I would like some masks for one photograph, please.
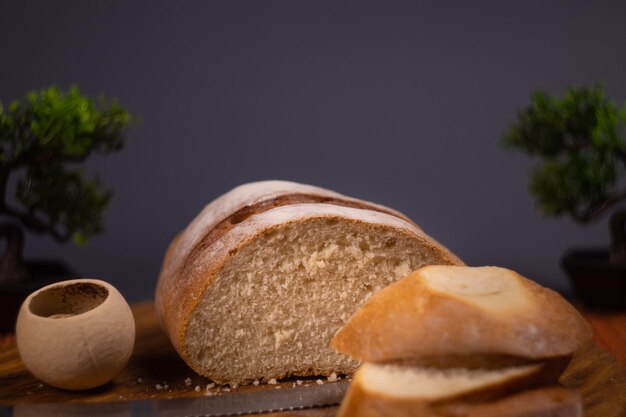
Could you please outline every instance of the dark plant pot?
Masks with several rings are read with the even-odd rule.
[[[595,249],[592,250],[572,250],[565,253],[561,260],[561,265],[570,278],[571,286],[576,299],[586,307],[601,310],[626,310],[626,265],[612,265],[609,260],[609,250]]]
[[[65,280],[78,278],[77,273],[61,262],[55,261],[30,261],[26,263],[26,267],[31,277],[29,280],[22,282],[0,283],[0,334],[14,332],[18,312],[21,305],[24,300],[28,295],[42,287],[52,283]]]

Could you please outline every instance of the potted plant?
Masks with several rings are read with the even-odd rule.
[[[0,214],[4,218],[0,225],[0,238],[6,239],[6,249],[0,261],[0,332],[12,331],[19,306],[29,293],[53,281],[71,278],[76,275],[59,262],[23,261],[24,231],[49,235],[59,242],[72,241],[83,245],[89,237],[103,231],[103,214],[112,197],[112,192],[103,187],[98,178],[88,179],[78,166],[95,153],[106,154],[121,150],[125,143],[125,133],[130,123],[130,114],[115,101],[109,102],[103,97],[96,101],[82,95],[76,86],[64,92],[53,86],[43,90],[29,92],[23,99],[14,101],[5,109],[0,102]]]
[[[602,86],[569,88],[562,97],[552,96],[541,90],[533,92],[531,105],[521,110],[502,138],[503,146],[522,151],[531,156],[538,157],[539,161],[530,174],[530,192],[535,199],[539,210],[546,216],[568,215],[578,224],[586,224],[597,221],[610,213],[610,249],[577,249],[566,252],[560,263],[569,275],[576,298],[589,307],[612,309],[626,307],[626,210],[623,205],[626,200],[626,189],[623,182],[626,165],[626,104],[620,108],[612,101],[606,98]]]

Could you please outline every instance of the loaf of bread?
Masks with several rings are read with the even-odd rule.
[[[248,383],[254,380],[279,378],[291,375],[324,375],[353,372],[359,362],[334,352],[329,345],[332,336],[369,296],[417,268],[429,264],[463,264],[458,258],[397,211],[316,187],[281,181],[264,181],[237,187],[209,204],[170,245],[165,256],[156,291],[157,314],[174,347],[192,369],[220,383]]]
[[[558,374],[546,369],[544,364],[538,364],[490,370],[442,369],[398,365],[365,363],[358,370],[337,415],[341,417],[560,417],[578,417],[582,415],[580,396],[576,391],[556,385]]]
[[[338,351],[365,362],[357,372],[341,407],[339,417],[401,416],[406,417],[540,417],[581,416],[580,396],[574,391],[558,386],[558,380],[575,351],[591,340],[590,327],[574,308],[557,294],[507,269],[495,267],[438,266],[430,265],[422,268],[392,284],[369,299],[334,336],[331,344]]]
[[[414,363],[474,367],[483,366],[489,362],[498,365],[511,361],[516,362],[568,356],[591,339],[590,327],[575,309],[558,294],[507,269],[495,267],[427,266],[394,283],[368,300],[335,336],[332,343],[336,350],[359,360],[377,362],[408,360]]]

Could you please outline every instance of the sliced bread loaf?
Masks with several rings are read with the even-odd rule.
[[[591,332],[587,323],[573,307],[558,294],[507,269],[495,267],[427,266],[416,271],[370,298],[363,306],[334,337],[332,343],[336,350],[359,360],[378,362],[398,360],[422,360],[425,364],[436,360],[444,364],[448,358],[455,366],[480,366],[494,354],[498,360],[521,358],[525,361],[568,356],[591,339]]]
[[[270,181],[242,186],[215,200],[172,242],[165,257],[156,292],[157,313],[174,346],[184,360],[197,372],[221,383],[246,383],[258,379],[278,378],[290,375],[306,375],[354,372],[358,363],[330,349],[330,338],[369,296],[418,267],[429,264],[461,264],[460,260],[396,211],[318,188],[293,183]]]
[[[365,363],[358,370],[338,413],[338,417],[500,417],[579,417],[581,413],[579,394],[574,391],[553,385],[557,383],[558,374],[540,364],[489,370],[446,369],[426,368],[398,365]],[[519,393],[527,388],[532,390]]]

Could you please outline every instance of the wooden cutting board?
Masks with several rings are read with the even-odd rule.
[[[204,395],[210,381],[195,374],[177,355],[166,336],[157,325],[152,303],[141,303],[133,307],[137,328],[137,336],[135,350],[127,368],[110,383],[99,388],[83,392],[73,392],[56,389],[38,381],[26,371],[20,359],[13,338],[5,339],[0,348],[0,404],[10,404],[56,402],[94,402],[123,401],[159,398],[191,397]],[[577,354],[562,379],[563,384],[581,391],[584,404],[584,415],[588,417],[626,417],[626,370],[611,356],[596,345],[590,345]],[[334,416],[337,407],[271,414],[275,416]],[[229,391],[285,388],[297,383],[295,379],[275,385],[266,385],[238,387]],[[224,388],[214,387],[208,391],[221,395],[230,394]],[[303,385],[317,383],[314,378],[301,380]]]

